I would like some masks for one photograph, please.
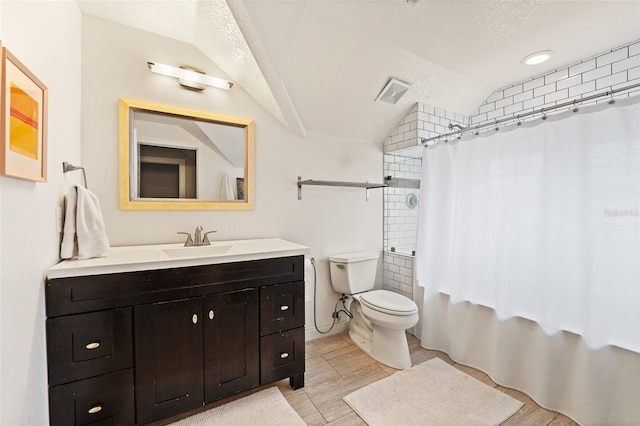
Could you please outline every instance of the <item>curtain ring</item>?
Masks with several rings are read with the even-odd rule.
[[[576,100],[574,100],[573,103],[573,107],[572,112],[576,113],[576,112],[580,111],[579,110],[576,104]]]
[[[521,119],[520,121],[520,116],[519,113],[516,117],[517,121],[517,126],[521,126],[522,124]]]
[[[478,136],[479,134],[479,127],[477,124],[476,127],[475,136]]]
[[[499,131],[498,121],[496,118],[495,123],[495,127],[496,125],[495,130],[495,131]]]
[[[614,96],[612,95],[614,95],[613,91],[610,91],[609,93],[611,97],[611,98],[608,103],[610,104],[614,104],[615,102]]]
[[[546,120],[547,118],[546,114],[544,110],[544,108],[541,109],[542,116],[542,120]]]

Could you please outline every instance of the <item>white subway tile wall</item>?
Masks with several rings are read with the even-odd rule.
[[[383,203],[384,207],[383,226],[384,250],[391,250],[392,246],[395,250],[410,254],[415,248],[417,231],[418,207],[410,208],[407,202],[407,197],[413,193],[419,198],[419,188],[407,188],[390,186],[383,189],[384,197]],[[407,179],[419,182],[421,175],[421,158],[410,158],[393,155],[385,154],[384,159],[384,177],[391,176],[392,178]]]
[[[470,118],[470,123],[474,125],[484,121],[516,116],[521,113],[528,112],[539,108],[552,106],[599,93],[617,89],[635,83],[640,83],[640,41],[635,41],[626,45],[583,60],[577,63],[550,72],[543,75],[496,90],[478,109]],[[640,87],[624,93],[615,96],[631,96],[640,94]]]
[[[383,289],[395,292],[403,295],[413,300],[413,289],[414,257],[396,253],[384,252],[384,270]]]
[[[468,118],[461,115],[425,104],[417,103],[410,111],[397,128],[388,136],[387,140],[384,144],[384,152],[406,157],[421,158],[422,154],[422,148],[421,139],[437,136],[443,133],[447,133],[449,124],[457,124],[465,126],[469,123]]]
[[[413,254],[416,244],[419,203],[419,188],[386,187],[384,191],[384,219],[383,242],[385,251],[383,257],[384,271],[383,288],[405,295],[411,298],[413,294]],[[420,181],[421,177],[422,138],[430,138],[450,131],[449,124],[457,124],[464,127],[468,125],[468,118],[461,115],[425,104],[417,103],[388,139],[384,146],[384,176]],[[418,197],[418,207],[410,209],[407,203],[407,198],[412,192]],[[390,252],[391,248],[395,249],[394,253]]]

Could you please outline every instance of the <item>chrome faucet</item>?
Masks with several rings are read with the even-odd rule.
[[[201,246],[210,245],[210,240],[209,242],[208,234],[216,232],[217,231],[209,231],[203,233],[203,227],[199,225],[196,228],[193,239],[190,233],[184,232],[177,232],[177,234],[182,234],[187,235],[187,239],[184,245],[185,247],[192,246]]]

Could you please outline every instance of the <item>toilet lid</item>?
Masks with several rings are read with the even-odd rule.
[[[385,290],[375,290],[360,294],[360,302],[370,308],[382,312],[397,315],[409,315],[415,313],[418,309],[416,304],[410,299],[397,293]]]

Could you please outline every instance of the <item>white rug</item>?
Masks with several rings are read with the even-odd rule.
[[[192,416],[170,425],[177,426],[233,425],[267,425],[280,426],[299,425],[303,426],[306,424],[286,400],[277,387],[272,387],[255,393]]]
[[[523,403],[473,378],[438,358],[433,359],[406,370],[400,371],[356,391],[343,398],[364,421],[370,426],[403,425],[452,425],[495,426],[505,421],[521,408]]]

